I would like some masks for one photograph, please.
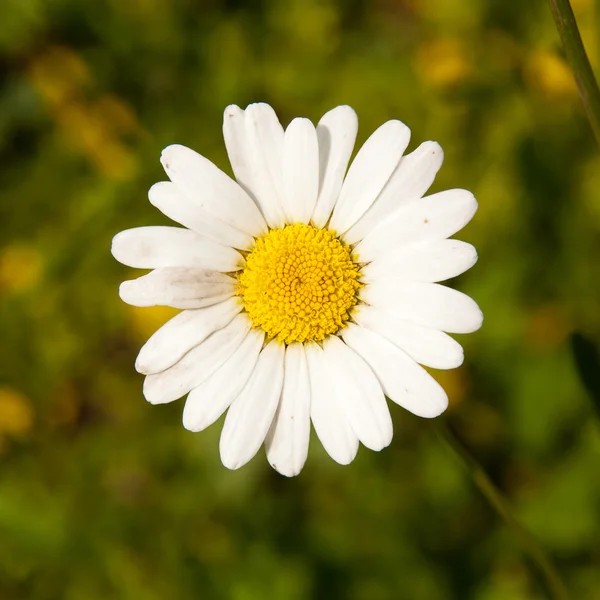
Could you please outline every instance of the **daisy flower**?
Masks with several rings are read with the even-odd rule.
[[[299,474],[307,458],[311,422],[327,453],[341,465],[354,460],[360,442],[376,452],[391,444],[393,429],[386,397],[420,417],[437,417],[448,405],[446,393],[421,365],[443,370],[460,366],[464,350],[448,333],[469,333],[481,327],[482,314],[476,303],[466,295],[437,283],[459,275],[477,262],[476,249],[467,243],[448,238],[468,224],[478,207],[474,196],[466,190],[453,189],[424,197],[443,161],[442,149],[436,142],[426,142],[404,157],[411,130],[397,119],[386,122],[367,139],[348,168],[357,132],[357,116],[351,107],[340,106],[325,114],[316,127],[306,118],[296,118],[284,130],[271,106],[259,102],[244,109],[230,105],[224,112],[223,134],[235,181],[204,157],[181,145],[168,146],[160,158],[170,181],[157,183],[149,191],[150,202],[182,227],[142,227],[121,232],[113,238],[112,253],[123,265],[152,271],[119,287],[120,298],[134,306],[166,305],[184,310],[159,329],[143,346],[136,360],[136,370],[146,376],[142,392],[151,404],[168,403],[188,394],[183,413],[183,426],[197,433],[227,413],[219,444],[223,465],[234,470],[248,462],[264,443],[269,464],[286,477]]]

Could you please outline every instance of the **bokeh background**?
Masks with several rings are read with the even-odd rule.
[[[190,145],[230,172],[220,131],[224,106],[262,100],[274,105],[284,124],[299,114],[317,121],[326,110],[343,102],[358,110],[360,143],[384,120],[400,117],[414,131],[410,150],[428,138],[441,142],[447,156],[433,191],[459,186],[473,190],[481,205],[475,220],[458,236],[478,246],[479,265],[452,284],[476,298],[487,317],[481,332],[463,338],[467,362],[457,371],[435,373],[449,392],[451,405],[444,419],[507,497],[515,513],[555,561],[576,600],[600,599],[600,425],[573,361],[569,336],[577,329],[600,341],[600,161],[545,1],[505,0],[2,0],[0,40],[0,598],[10,600],[178,599],[527,600],[549,597],[532,563],[436,432],[436,425],[392,406],[396,440],[380,455],[362,449],[352,466],[340,467],[327,457],[314,437],[306,470],[290,481],[272,471],[262,453],[238,473],[222,468],[218,455],[219,424],[198,435],[181,427],[182,402],[153,408],[144,401],[133,362],[140,345],[174,311],[126,307],[117,297],[118,283],[134,274],[114,261],[109,252],[111,237],[120,229],[168,222],[144,197],[151,183],[165,178],[158,161],[161,148],[174,142]],[[573,3],[592,62],[598,67],[599,2],[578,0]]]

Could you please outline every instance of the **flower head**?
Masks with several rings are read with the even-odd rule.
[[[149,191],[150,202],[183,227],[143,227],[120,232],[113,240],[112,254],[123,264],[153,271],[120,287],[121,299],[135,306],[167,305],[184,310],[149,338],[137,357],[136,369],[145,375],[144,396],[153,404],[167,403],[188,394],[183,414],[184,427],[198,432],[216,421],[228,409],[219,447],[224,465],[235,470],[250,460],[264,442],[269,463],[283,475],[298,475],[307,457],[311,421],[326,451],[340,464],[351,463],[360,444],[379,451],[392,441],[392,423],[385,396],[421,417],[436,417],[448,404],[446,393],[420,365],[441,369],[455,368],[463,362],[463,348],[446,333],[468,333],[480,328],[483,316],[474,301],[462,293],[437,284],[469,269],[478,259],[473,246],[449,238],[470,221],[478,206],[471,192],[455,189],[423,197],[441,165],[443,154],[438,143],[426,142],[404,157],[411,131],[398,120],[388,121],[371,135],[348,168],[357,130],[357,115],[348,105],[327,112],[315,128],[309,120],[297,117],[284,130],[271,106],[253,103],[244,110],[232,105],[225,110],[223,132],[236,182],[205,158],[184,146],[168,146],[160,159],[171,182],[156,183]]]

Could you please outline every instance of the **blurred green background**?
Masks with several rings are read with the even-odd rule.
[[[392,406],[396,439],[380,455],[363,449],[349,468],[336,465],[313,438],[308,464],[300,476],[289,481],[272,471],[262,453],[238,473],[222,468],[218,455],[219,424],[198,435],[181,427],[182,402],[153,408],[144,401],[133,362],[140,345],[174,311],[128,307],[117,298],[118,283],[133,274],[110,257],[110,239],[119,229],[169,222],[144,197],[151,183],[165,178],[158,161],[161,148],[176,141],[193,147],[230,172],[220,130],[224,106],[262,100],[274,105],[284,124],[298,114],[316,120],[336,104],[352,104],[360,119],[359,143],[387,118],[403,119],[414,131],[410,150],[428,138],[441,142],[446,158],[433,190],[464,186],[474,192],[481,205],[475,220],[458,236],[477,245],[481,260],[455,284],[478,300],[487,318],[481,331],[463,338],[467,360],[460,370],[436,373],[452,400],[445,419],[510,500],[516,514],[553,557],[577,600],[600,599],[600,426],[573,363],[569,340],[574,329],[600,341],[600,161],[545,1],[490,0],[3,0],[0,33],[0,594],[2,600],[190,599],[513,600],[548,597],[524,551],[435,433],[436,425]],[[592,62],[598,67],[599,6],[592,0],[576,0],[574,6]]]

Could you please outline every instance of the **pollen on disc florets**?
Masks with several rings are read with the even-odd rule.
[[[342,328],[349,317],[349,310],[357,303],[356,292],[361,285],[359,281],[360,271],[352,259],[350,247],[340,241],[333,231],[299,223],[271,231],[258,239],[255,246],[246,258],[246,263],[239,275],[237,291],[254,326],[261,327],[270,338],[275,338],[282,343],[318,341]]]

